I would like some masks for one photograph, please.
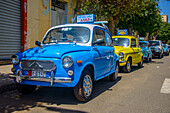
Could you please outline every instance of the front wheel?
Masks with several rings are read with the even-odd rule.
[[[131,72],[131,63],[130,59],[128,59],[125,66],[123,67],[123,71],[127,73]]]
[[[24,84],[20,84],[16,83],[16,87],[19,92],[23,94],[28,94],[33,92],[37,87],[38,86],[28,85]]]
[[[110,81],[114,81],[117,80],[119,69],[119,63],[117,61],[115,68],[115,72],[113,73],[109,76],[110,80]]]
[[[86,102],[87,101],[91,99],[91,97],[93,89],[93,84],[92,75],[88,70],[84,70],[82,74],[78,84],[74,87],[74,94],[77,100]]]

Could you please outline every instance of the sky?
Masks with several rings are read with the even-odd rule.
[[[160,13],[162,15],[168,15],[168,23],[170,23],[170,1],[160,0],[159,6],[161,10],[162,9]]]

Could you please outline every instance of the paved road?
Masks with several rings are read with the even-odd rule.
[[[166,56],[162,59],[155,59],[150,63],[145,63],[143,68],[138,69],[137,66],[133,66],[133,69],[131,73],[120,73],[119,76],[118,81],[114,82],[110,82],[107,80],[101,80],[95,83],[95,88],[92,100],[86,103],[81,103],[76,100],[74,96],[73,92],[71,88],[40,88],[33,93],[28,95],[23,95],[19,93],[15,90],[16,91],[7,92],[0,95],[0,113],[7,112],[5,113],[11,112],[18,113],[47,113],[51,112],[68,113],[78,113],[76,112],[85,113],[89,112],[92,113],[170,113],[170,56]]]

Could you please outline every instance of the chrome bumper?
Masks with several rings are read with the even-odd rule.
[[[119,61],[119,63],[125,63],[127,61]]]
[[[53,80],[50,78],[36,78],[24,75],[22,76],[14,75],[12,74],[8,76],[11,78],[18,79],[22,80],[20,81],[25,80],[36,81],[47,82],[60,83],[71,83],[71,78],[63,77],[54,77]]]

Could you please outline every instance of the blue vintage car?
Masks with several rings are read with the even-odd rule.
[[[112,43],[111,33],[104,27],[99,25],[91,24],[64,24],[66,25],[61,25],[50,28],[46,33],[41,43],[37,41],[36,42],[37,47],[29,49],[23,52],[18,53],[12,56],[13,69],[12,67],[13,74],[9,76],[14,78],[18,91],[24,94],[30,93],[35,90],[37,86],[62,87],[73,87],[75,96],[79,101],[88,101],[91,97],[93,90],[93,82],[101,79],[105,77],[109,76],[110,81],[116,80],[118,75],[119,63],[119,58],[114,52],[114,47]]]
[[[164,54],[168,56],[169,54],[169,50],[167,45],[165,44],[163,44],[164,50]]]
[[[139,44],[141,48],[141,50],[143,54],[144,58],[147,62],[152,61],[152,52],[150,48],[149,42],[147,41],[139,41]]]

